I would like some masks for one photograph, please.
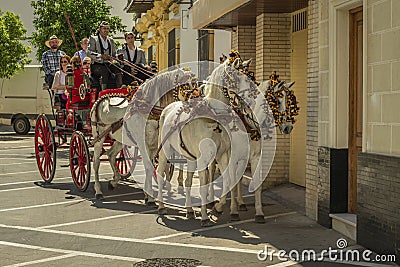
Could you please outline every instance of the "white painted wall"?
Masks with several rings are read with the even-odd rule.
[[[198,44],[197,40],[198,36],[197,31],[192,28],[191,10],[188,10],[189,5],[180,5],[180,16],[184,15],[181,19],[180,40],[180,63],[197,61],[198,57]]]
[[[192,10],[188,10],[189,5],[181,5],[180,10],[180,16],[184,15],[181,19],[180,48],[180,55],[181,63],[186,62],[197,61],[198,57],[198,34],[196,29],[193,29],[192,21]],[[231,34],[229,31],[219,30],[214,30],[214,61],[218,62],[220,57],[223,52],[226,56],[228,54],[231,48]]]
[[[231,49],[231,33],[230,31],[220,30],[214,30],[214,61],[218,62],[219,61],[219,57],[223,54],[227,56],[229,53]]]
[[[127,13],[123,10],[126,6],[128,1],[124,0],[106,0],[107,5],[109,5],[112,7],[110,11],[111,12],[111,16],[117,16],[121,19],[123,24],[127,26],[126,30],[128,31],[132,31],[132,28],[134,24],[133,19],[133,14],[131,13]],[[114,39],[118,39],[122,38],[123,41],[123,32],[117,32],[117,34],[115,34]]]

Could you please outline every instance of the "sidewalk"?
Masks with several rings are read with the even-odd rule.
[[[264,211],[267,212],[275,206],[280,206],[280,209],[286,211],[295,211],[296,213],[292,215],[275,218],[273,222],[267,219],[266,225],[262,226],[258,225],[258,228],[264,228],[263,239],[268,240],[268,252],[275,248],[275,253],[279,250],[284,250],[288,254],[291,250],[294,256],[297,250],[301,257],[303,251],[307,257],[308,255],[307,250],[315,250],[317,261],[304,261],[300,262],[292,261],[284,261],[280,263],[264,266],[363,266],[399,266],[393,263],[387,262],[376,263],[364,261],[361,253],[367,249],[356,244],[356,242],[331,229],[326,228],[320,225],[316,222],[305,216],[305,188],[292,184],[286,184],[264,191],[263,194],[263,201]],[[343,259],[350,258],[352,253],[356,254],[357,250],[360,256],[360,261],[339,261],[340,257]],[[332,250],[339,250],[329,258],[326,254],[320,255],[322,250],[329,250],[330,247]],[[337,245],[338,239],[347,243],[341,253]],[[372,253],[368,258],[374,259],[376,254]]]

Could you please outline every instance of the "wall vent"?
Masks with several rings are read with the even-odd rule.
[[[295,32],[307,29],[307,10],[303,9],[303,10],[296,12],[292,14],[292,32]]]

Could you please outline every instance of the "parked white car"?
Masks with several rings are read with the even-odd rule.
[[[27,134],[35,123],[37,116],[42,113],[48,114],[52,114],[50,99],[50,97],[47,90],[42,89],[44,81],[44,74],[41,70],[41,65],[28,65],[16,75],[10,79],[0,79],[0,124],[12,125],[17,134]]]

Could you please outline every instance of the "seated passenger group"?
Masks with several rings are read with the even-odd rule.
[[[96,88],[100,91],[109,88],[119,88],[123,85],[129,85],[136,81],[141,83],[151,75],[150,68],[146,63],[145,52],[134,45],[135,37],[131,31],[124,34],[125,42],[122,47],[116,50],[113,38],[109,37],[110,27],[107,22],[102,21],[97,29],[96,34],[87,38],[83,38],[80,42],[82,49],[76,52],[72,58],[67,55],[59,48],[63,41],[53,34],[45,44],[49,49],[42,54],[42,63],[45,74],[45,81],[49,87],[53,90],[55,102],[59,104],[62,108],[67,108],[75,103],[80,102],[87,103],[89,100],[86,95],[85,99],[81,99],[79,95],[78,90],[74,90],[70,97],[66,85],[67,67],[71,64],[74,77],[74,82],[73,89],[78,89],[83,84]]]

